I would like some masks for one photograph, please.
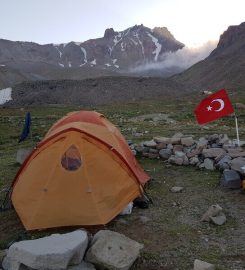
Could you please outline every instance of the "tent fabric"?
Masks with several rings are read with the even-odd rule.
[[[149,179],[132,154],[125,140],[117,128],[112,124],[100,113],[82,111],[71,113],[54,124],[34,151],[27,158],[18,172],[13,183],[12,196],[12,202],[24,226],[28,230],[77,225],[95,225],[108,223],[126,207],[128,203],[142,194],[142,187]]]

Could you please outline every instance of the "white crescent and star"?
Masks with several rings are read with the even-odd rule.
[[[217,102],[221,105],[220,106],[217,110],[213,110],[217,112],[218,112],[223,110],[225,105],[224,101],[221,99],[216,99],[212,100],[210,104],[207,108],[208,111],[212,111],[212,107],[210,106],[213,102]]]

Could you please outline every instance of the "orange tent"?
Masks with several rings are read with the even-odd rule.
[[[112,124],[101,114],[94,112],[82,111],[70,113],[53,125],[44,138],[23,163],[14,180],[11,198],[14,206],[24,226],[28,230],[65,226],[106,224],[122,211],[131,201],[142,194],[142,186],[150,179],[138,164],[125,140],[117,128]]]

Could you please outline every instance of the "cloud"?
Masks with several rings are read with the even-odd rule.
[[[208,42],[199,47],[189,48],[191,47],[185,47],[175,52],[169,52],[162,55],[159,62],[153,62],[138,66],[130,69],[130,72],[135,73],[142,73],[146,72],[150,70],[153,71],[160,72],[164,75],[171,75],[174,73],[180,72],[188,68],[198,62],[204,59],[215,49],[217,45],[217,41],[208,41]]]

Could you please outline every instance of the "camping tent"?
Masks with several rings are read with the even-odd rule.
[[[142,186],[150,179],[138,164],[125,140],[117,128],[106,119],[103,115],[96,112],[81,111],[71,113],[54,124],[43,139],[23,163],[14,180],[11,197],[14,206],[23,224],[27,230],[76,225],[87,225],[106,224],[122,211],[130,202],[142,194]]]

